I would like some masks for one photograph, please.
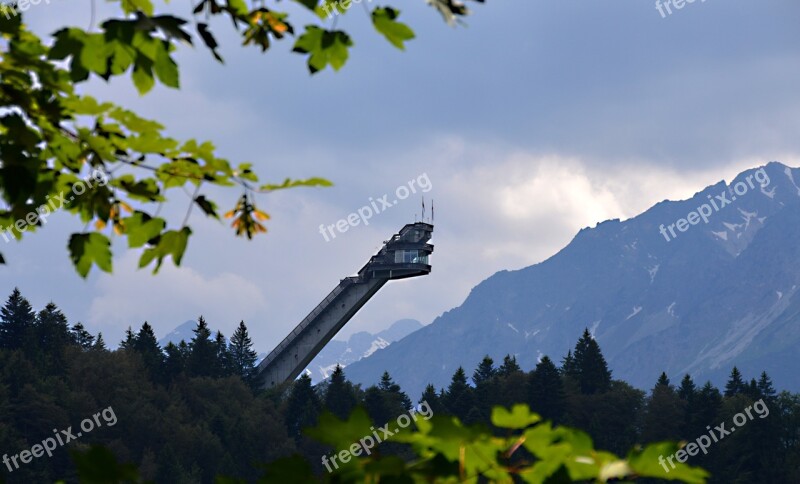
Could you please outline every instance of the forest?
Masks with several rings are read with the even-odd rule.
[[[800,482],[800,395],[778,390],[768,374],[743,375],[734,366],[724,389],[686,376],[675,382],[663,373],[646,392],[613,378],[599,346],[587,330],[558,363],[545,355],[531,371],[521,369],[512,355],[497,363],[487,356],[471,371],[458,367],[446,389],[429,385],[421,395],[407,395],[386,371],[380,381],[366,387],[347,381],[345,369],[337,368],[328,380],[316,385],[305,375],[281,389],[261,391],[254,371],[257,359],[244,321],[229,338],[210,331],[208,323],[200,316],[192,340],[160,347],[151,325],[145,321],[138,330],[129,329],[118,348],[111,350],[101,334],[92,335],[79,323],[71,324],[53,302],[37,312],[16,288],[0,310],[0,452],[13,455],[107,408],[113,408],[116,424],[100,426],[51,454],[17,466],[6,464],[2,468],[6,483],[76,481],[75,452],[91,452],[98,444],[119,462],[130,463],[142,480],[169,483],[254,482],[272,472],[266,463],[303,463],[304,471],[324,479],[327,472],[321,457],[332,454],[332,448],[309,429],[322,422],[345,421],[361,407],[376,430],[423,403],[435,417],[454,416],[466,426],[499,432],[494,407],[523,403],[553,425],[571,427],[587,432],[596,448],[622,455],[643,442],[694,441],[724,423],[730,431],[687,462],[710,472],[709,482]],[[374,453],[409,460],[415,456],[401,440],[378,443]],[[760,411],[743,423],[735,418],[750,407]]]

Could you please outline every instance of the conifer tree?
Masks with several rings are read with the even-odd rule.
[[[501,377],[505,377],[509,376],[513,374],[522,372],[522,371],[516,360],[516,356],[506,355],[503,360],[502,364],[497,371],[497,375]]]
[[[760,398],[764,398],[768,402],[774,401],[777,392],[775,390],[771,379],[766,372],[767,371],[762,371],[758,383],[758,389]]]
[[[382,426],[392,418],[396,416],[389,408],[385,394],[378,386],[372,385],[365,390],[363,403],[365,409],[374,425],[378,427]]]
[[[165,348],[164,373],[166,381],[169,382],[173,381],[176,377],[184,372],[186,368],[186,345],[185,341],[181,341],[183,349],[170,341]]]
[[[157,341],[154,331],[148,322],[144,322],[141,328],[134,338],[132,350],[141,355],[142,360],[148,370],[153,377],[159,374],[163,363],[163,353]]]
[[[385,371],[382,376],[378,388],[385,393],[389,400],[390,406],[398,406],[397,411],[397,415],[411,409],[412,405],[411,401],[408,396],[404,393],[399,385],[395,383],[387,371]]]
[[[711,382],[707,382],[696,394],[696,409],[692,416],[692,420],[690,423],[691,435],[699,435],[707,431],[706,426],[719,420],[718,416],[722,403],[722,396],[717,388],[714,387]]]
[[[573,355],[571,350],[569,350],[566,356],[562,359],[560,371],[563,375],[571,377],[577,379],[579,375],[578,369],[575,363],[575,359]]]
[[[690,438],[693,431],[693,423],[696,419],[698,411],[697,395],[698,391],[694,382],[690,375],[686,374],[683,378],[677,394],[683,403],[684,409],[683,421],[681,427],[681,438]]]
[[[94,336],[86,330],[82,323],[78,322],[71,328],[70,333],[73,342],[85,350],[91,349],[94,343]]]
[[[253,344],[244,321],[241,321],[230,340],[228,351],[230,359],[230,363],[233,374],[240,376],[251,387],[255,385],[257,353],[253,349]]]
[[[125,338],[120,342],[119,349],[122,350],[128,350],[132,351],[134,348],[136,340],[136,336],[131,327],[129,326],[125,332]]]
[[[211,332],[204,318],[200,315],[197,325],[193,331],[194,335],[189,344],[189,355],[187,361],[187,371],[190,376],[212,376],[216,374],[218,358],[216,345],[211,339]]]
[[[598,344],[591,335],[587,327],[576,345],[574,355],[575,365],[582,394],[588,394],[603,393],[609,390],[611,383],[611,373],[603,356]]]
[[[18,288],[14,288],[6,303],[0,310],[0,348],[11,349],[18,349],[22,348],[29,349],[33,346],[34,338],[34,330],[35,314],[29,302],[21,294]]]
[[[760,399],[760,394],[757,382],[755,378],[751,378],[750,382],[746,386],[745,393],[754,401]]]
[[[446,410],[443,405],[442,400],[442,396],[443,392],[437,393],[435,388],[432,384],[428,384],[422,394],[418,402],[420,404],[426,402],[431,411],[435,414],[445,413]]]
[[[216,354],[216,370],[215,375],[219,377],[224,377],[232,374],[231,369],[230,355],[228,349],[228,344],[226,339],[220,331],[217,331],[214,343],[214,346]]]
[[[288,434],[296,439],[301,438],[303,429],[315,425],[319,416],[321,405],[319,398],[313,388],[311,378],[304,373],[293,383],[291,391],[286,403],[286,422]]]
[[[487,422],[490,420],[492,407],[499,401],[498,389],[500,385],[497,374],[497,370],[493,367],[493,360],[487,355],[483,359],[473,374],[472,379],[475,386],[474,391],[474,408],[477,414],[473,416],[475,420]],[[431,385],[431,390],[435,396],[435,391]]]
[[[70,331],[69,325],[67,319],[54,303],[50,302],[45,308],[38,313],[35,324],[37,340],[37,345],[43,352],[50,352],[59,351],[71,342]]]
[[[730,397],[746,392],[746,385],[743,379],[742,375],[736,366],[734,366],[731,372],[728,382],[726,383],[724,395],[726,397]]]
[[[473,374],[472,379],[476,387],[481,384],[490,380],[495,376],[496,370],[493,365],[493,359],[486,355],[481,362]]]
[[[357,404],[357,400],[355,391],[352,385],[346,378],[343,370],[341,366],[337,365],[334,371],[331,375],[325,396],[325,408],[342,420],[346,420]]]
[[[648,442],[679,439],[681,433],[683,429],[684,410],[682,401],[677,394],[666,373],[662,372],[648,400],[646,409],[642,434],[643,440]]]
[[[681,381],[681,384],[678,393],[679,397],[684,400],[688,402],[692,401],[694,399],[696,392],[696,387],[690,375],[686,374]]]
[[[447,413],[457,417],[463,421],[466,419],[474,403],[473,396],[473,389],[468,385],[466,374],[462,367],[459,367],[454,374],[443,399],[443,403]]]
[[[93,350],[98,351],[104,352],[108,351],[107,347],[103,338],[102,332],[99,332],[92,347]]]
[[[544,356],[533,371],[530,374],[528,380],[528,403],[531,409],[539,414],[545,419],[560,422],[564,412],[565,398],[563,384],[559,371],[548,356]]]

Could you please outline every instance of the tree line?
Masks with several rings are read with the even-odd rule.
[[[697,385],[688,374],[676,385],[663,373],[647,393],[613,378],[598,344],[587,330],[558,365],[545,355],[532,371],[524,372],[510,354],[498,365],[487,355],[470,374],[458,367],[446,389],[429,385],[417,399],[408,396],[386,371],[377,383],[368,387],[348,381],[343,368],[337,367],[329,379],[315,386],[307,375],[274,390],[260,390],[255,374],[256,354],[243,321],[229,340],[220,333],[213,334],[201,316],[191,340],[160,347],[151,326],[145,321],[137,332],[129,329],[116,350],[109,350],[101,334],[93,336],[79,323],[72,325],[53,302],[37,313],[16,288],[0,311],[0,450],[14,454],[58,428],[68,428],[99,409],[113,406],[119,419],[116,427],[99,429],[73,445],[78,451],[100,443],[122,461],[134,463],[144,479],[174,483],[214,482],[216,475],[234,476],[251,483],[261,475],[255,464],[300,454],[320,476],[325,473],[320,458],[332,449],[310,438],[303,430],[318,424],[326,411],[344,421],[360,406],[377,429],[425,400],[435,415],[453,415],[466,424],[492,428],[492,407],[524,403],[548,421],[588,432],[597,447],[621,455],[642,442],[693,440],[761,399],[769,409],[769,417],[752,421],[688,463],[709,469],[713,482],[800,482],[800,395],[776,391],[767,373],[749,381],[734,367],[724,390],[707,383]],[[3,468],[7,482],[43,482],[75,478],[75,469],[66,451],[10,472]],[[414,456],[406,446],[391,441],[381,443],[376,452],[408,459]]]

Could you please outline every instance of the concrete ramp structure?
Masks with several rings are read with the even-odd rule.
[[[344,278],[322,302],[259,364],[257,370],[262,388],[272,388],[297,378],[323,348],[379,289],[390,280],[422,276],[431,273],[429,257],[435,247],[428,243],[432,235],[434,225],[422,222],[405,225],[401,230],[385,243],[379,252],[370,259],[357,275]]]

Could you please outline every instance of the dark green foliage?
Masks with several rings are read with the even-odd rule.
[[[418,402],[419,403],[426,402],[431,410],[435,414],[443,414],[447,412],[442,402],[444,392],[437,393],[433,385],[427,385]]]
[[[731,374],[727,383],[726,383],[724,395],[727,397],[731,397],[746,392],[747,388],[742,376],[740,372],[735,365],[732,370]]]
[[[516,356],[506,355],[504,358],[502,365],[498,368],[497,373],[498,377],[506,377],[513,374],[517,373],[521,373],[522,371],[516,360]]]
[[[99,332],[94,344],[93,343],[92,349],[98,351],[108,351],[108,349],[103,338],[102,333],[103,332]]]
[[[186,352],[182,351],[180,347],[171,342],[169,342],[165,348],[164,368],[163,372],[167,381],[172,381],[181,374],[185,372],[187,356]],[[185,348],[185,342],[182,341],[183,344]]]
[[[474,403],[473,389],[467,383],[466,373],[460,366],[454,374],[442,402],[447,412],[463,420],[466,420]]]
[[[30,304],[21,294],[18,288],[15,288],[5,304],[0,310],[0,348],[11,349],[30,348],[33,342],[34,335],[33,334],[35,318],[35,314]]]
[[[244,321],[241,321],[230,340],[228,351],[230,368],[233,374],[238,376],[251,386],[255,386],[255,365],[257,358],[257,354],[253,349],[253,344]]]
[[[364,406],[368,414],[376,426],[381,426],[400,415],[407,412],[411,408],[412,404],[408,397],[392,379],[388,372],[384,372],[378,385],[369,387],[365,392],[364,397]]]
[[[773,385],[772,381],[765,371],[762,371],[757,385],[758,389],[759,398],[763,398],[768,402],[772,402],[775,400],[776,392]]]
[[[228,348],[228,344],[223,334],[218,331],[215,337],[214,345],[216,357],[214,375],[219,377],[232,375],[232,367],[230,354]]]
[[[566,356],[562,359],[561,366],[560,370],[563,375],[571,377],[577,379],[579,375],[579,372],[573,355],[571,350],[569,350]]]
[[[682,436],[686,402],[681,399],[675,390],[666,374],[662,373],[652,391],[647,403],[642,432],[642,440],[649,442],[654,442],[670,440],[680,440],[680,438],[689,438],[689,436]]]
[[[119,348],[122,350],[133,350],[136,340],[136,336],[132,330],[133,329],[129,326],[125,333],[125,337],[120,343]]]
[[[204,318],[200,316],[196,327],[193,331],[194,335],[189,344],[190,352],[187,361],[187,370],[190,376],[215,376],[217,373],[217,366],[218,356],[217,345],[211,339],[211,332]]]
[[[345,420],[350,414],[358,403],[356,392],[352,384],[346,378],[343,370],[341,366],[337,365],[330,378],[325,395],[324,407],[340,419]]]
[[[531,409],[540,414],[543,418],[559,423],[563,417],[565,401],[564,386],[559,371],[549,357],[544,356],[538,364],[533,372],[531,372],[528,378],[528,403]]]
[[[311,380],[306,374],[302,374],[294,383],[287,401],[286,420],[286,427],[289,435],[298,440],[301,436],[302,429],[315,425],[321,411],[321,403],[319,398],[312,386]]]
[[[678,396],[682,399],[688,402],[692,401],[696,394],[696,387],[690,375],[686,374],[681,381],[680,387],[678,391]]]
[[[474,372],[472,377],[473,383],[476,387],[492,379],[496,375],[496,371],[493,360],[487,354],[481,362],[478,367]]]
[[[611,382],[611,373],[603,356],[599,346],[590,333],[587,328],[575,346],[574,359],[575,370],[582,394],[588,394],[602,393],[609,390]]]
[[[132,350],[140,356],[145,366],[154,378],[158,376],[162,370],[164,357],[162,350],[159,345],[153,330],[149,323],[145,322],[135,337],[132,346]]]
[[[357,405],[363,405],[376,428],[394,421],[410,409],[411,401],[388,373],[364,392],[349,382],[339,367],[328,382],[316,388],[305,374],[287,388],[255,394],[246,377],[255,357],[243,322],[227,345],[219,332],[213,340],[207,324],[201,318],[191,343],[169,344],[161,351],[148,322],[136,333],[130,330],[120,350],[108,351],[100,334],[95,339],[78,323],[67,333],[68,322],[53,303],[38,313],[33,328],[53,328],[34,339],[32,351],[0,349],[0,444],[5,449],[22,449],[51,434],[53,428],[65,429],[104,408],[113,407],[119,423],[100,428],[82,437],[80,445],[102,444],[121,462],[133,463],[144,481],[210,484],[219,473],[245,480],[217,482],[254,482],[263,474],[253,463],[271,462],[299,451],[310,465],[292,467],[270,466],[269,476],[291,478],[326,472],[318,459],[331,450],[309,439],[302,430],[316,424],[325,408],[340,418],[347,417]],[[510,355],[496,372],[490,358],[482,360],[473,374],[474,388],[470,386],[463,368],[457,369],[447,389],[439,392],[430,384],[420,397],[437,416],[454,415],[467,422],[492,428],[491,409],[494,405],[510,406],[517,399],[525,401],[545,419],[585,430],[598,448],[624,454],[638,442],[667,439],[695,439],[717,425],[762,403],[770,413],[762,418],[757,415],[733,435],[714,445],[707,455],[694,456],[688,463],[710,468],[716,482],[798,482],[800,458],[800,396],[776,392],[769,376],[763,372],[757,381],[746,379],[736,370],[739,391],[725,397],[709,382],[699,389],[687,374],[676,390],[665,373],[660,375],[649,396],[621,381],[610,381],[605,391],[585,392],[590,365],[579,365],[582,360],[604,363],[598,346],[585,332],[581,343],[565,360],[579,371],[570,376],[544,356],[533,370],[525,374]],[[15,471],[11,482],[50,482],[66,477],[68,482],[75,481],[74,468],[65,450]],[[386,442],[375,448],[379,454],[412,458],[398,442]],[[94,458],[116,472],[107,455]],[[56,365],[46,358],[61,354],[64,364]],[[611,374],[601,371],[595,389]],[[224,377],[224,367],[233,375]]]
[[[408,410],[412,407],[412,403],[406,394],[402,390],[400,386],[394,382],[388,372],[384,372],[378,387],[386,396],[391,406],[397,407],[399,409]]]
[[[60,371],[64,364],[64,349],[72,342],[72,338],[70,334],[70,329],[66,318],[52,301],[42,310],[38,313],[34,328],[35,339],[37,351],[41,356],[42,364],[52,372]]]
[[[496,370],[493,365],[493,360],[487,355],[483,359],[477,368],[473,373],[472,379],[475,386],[474,391],[474,406],[470,413],[467,422],[472,423],[479,421],[489,421],[491,414],[491,409],[499,399],[498,391],[500,384]],[[425,392],[433,397],[436,397],[434,388],[431,385]],[[440,399],[435,398],[437,405]]]
[[[95,338],[84,328],[83,324],[79,322],[72,327],[70,331],[71,336],[74,343],[83,349],[88,350],[92,348],[94,343]]]

